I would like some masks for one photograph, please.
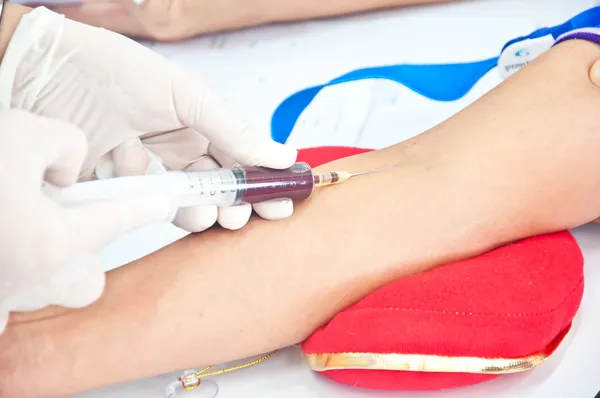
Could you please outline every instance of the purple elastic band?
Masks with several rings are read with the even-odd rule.
[[[583,40],[590,41],[596,44],[600,45],[600,30],[596,29],[594,31],[586,30],[579,30],[568,33],[558,38],[554,45],[555,46],[565,41],[569,40],[578,39]]]

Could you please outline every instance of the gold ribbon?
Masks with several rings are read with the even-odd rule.
[[[556,350],[570,329],[570,325],[562,332],[543,350],[534,354],[518,358],[492,358],[470,357],[456,357],[420,354],[376,353],[355,352],[333,353],[305,354],[310,367],[315,371],[320,372],[335,370],[357,369],[362,370],[380,370],[426,372],[461,373],[490,374],[506,374],[526,371],[535,368],[549,358]]]

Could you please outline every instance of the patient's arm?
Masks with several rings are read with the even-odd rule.
[[[0,337],[0,396],[34,397],[67,395],[82,390],[184,368],[233,360],[299,342],[339,311],[387,282],[452,260],[477,254],[514,239],[571,227],[588,222],[600,214],[600,117],[597,111],[600,101],[600,91],[588,81],[588,68],[600,55],[600,47],[586,42],[567,42],[557,47],[453,118],[416,138],[387,149],[334,162],[322,169],[365,170],[398,163],[398,170],[362,177],[341,186],[324,189],[298,208],[292,218],[274,223],[257,219],[238,232],[215,230],[185,238],[147,257],[109,273],[105,295],[89,308],[71,311],[51,309],[32,314],[14,316],[5,334]]]
[[[261,4],[268,20],[279,22],[282,21],[291,21],[316,18],[322,18],[343,15],[388,8],[449,2],[455,0],[331,0],[327,1],[315,0],[304,0],[288,1],[284,3],[279,0],[259,0],[259,4]]]
[[[52,8],[58,12],[64,14],[69,18],[92,25],[99,26],[130,36],[151,38],[162,41],[170,41],[179,40],[201,34],[244,28],[269,23],[331,17],[387,8],[447,2],[452,0],[287,0],[176,0],[168,2],[157,0],[146,0],[144,6],[136,6],[129,0],[121,0],[114,2],[84,2],[84,6],[59,5]],[[32,0],[34,4],[40,1]]]

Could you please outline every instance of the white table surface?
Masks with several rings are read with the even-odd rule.
[[[180,65],[198,74],[225,98],[229,104],[267,133],[272,112],[280,101],[298,89],[325,81],[357,67],[401,63],[433,63],[462,62],[495,56],[506,41],[540,27],[559,23],[599,2],[586,0],[475,0],[451,4],[381,12],[340,19],[265,27],[238,32],[203,37],[177,44],[146,44]],[[291,348],[255,367],[214,378],[220,388],[218,398],[250,397],[273,398],[339,397],[358,398],[446,398],[513,397],[542,398],[553,397],[592,398],[600,389],[600,236],[600,226],[587,226],[573,231],[584,252],[586,263],[586,291],[573,330],[555,356],[531,372],[503,377],[477,386],[441,392],[373,392],[341,386],[319,377],[309,370],[297,349]],[[431,127],[458,111],[501,81],[493,70],[464,99],[451,103],[437,103],[416,95],[405,88],[386,81],[362,81],[325,90],[302,116],[290,139],[290,144],[300,147],[331,144],[378,148],[406,139]],[[184,233],[170,226],[155,225],[129,235],[111,245],[101,255],[104,266],[110,269],[138,258],[182,237]],[[116,397],[163,397],[164,387],[179,375],[175,373],[78,395],[78,398]],[[199,395],[181,394],[191,398]]]

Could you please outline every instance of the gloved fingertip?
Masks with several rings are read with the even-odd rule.
[[[121,176],[140,175],[145,173],[149,166],[150,162],[150,156],[138,137],[127,141],[112,150],[112,154],[116,175]]]
[[[95,168],[95,175],[98,180],[112,178],[116,177],[115,166],[110,153],[99,160]]]
[[[39,285],[34,285],[14,295],[7,298],[3,303],[6,309],[12,312],[30,312],[39,310],[49,305],[50,297],[53,297],[51,287],[50,289],[46,288],[46,289]]]
[[[174,200],[174,198],[167,193],[147,196],[146,195],[142,196],[131,197],[129,203],[127,203],[131,208],[130,214],[136,215],[132,219],[131,226],[125,231],[127,232],[130,230],[146,224],[150,222],[172,222],[172,221],[176,215],[177,209]]]
[[[80,129],[73,125],[57,120],[52,120],[52,124],[56,123],[55,126],[48,125],[40,128],[49,128],[53,134],[45,135],[43,139],[36,139],[36,145],[41,146],[43,152],[31,160],[36,162],[40,161],[45,170],[45,180],[57,186],[67,186],[76,182],[83,167],[88,149],[88,144],[85,135]]]
[[[599,60],[594,63],[590,69],[589,76],[591,82],[595,85],[599,87],[600,87],[600,60]]]
[[[294,206],[292,200],[288,199],[276,199],[268,201],[254,204],[253,206],[254,210],[258,215],[264,219],[273,221],[278,220],[284,219],[290,217],[293,213]]]
[[[199,158],[193,162],[184,169],[187,171],[193,171],[214,170],[218,169],[222,166],[212,157],[208,155],[204,155]]]
[[[254,166],[261,166],[276,169],[283,169],[291,167],[297,161],[298,152],[295,148],[269,140],[268,142],[264,144],[261,148],[249,156],[250,160],[246,162],[241,158],[242,164],[248,164]]]
[[[223,228],[231,230],[236,230],[240,229],[245,226],[248,222],[250,218],[252,211],[252,205],[247,204],[240,205],[229,207],[219,209],[219,212],[217,221]]]
[[[145,172],[145,174],[161,174],[166,172],[167,170],[159,159],[152,159],[149,163],[147,168]]]
[[[173,221],[174,225],[188,232],[195,233],[204,231],[211,227],[217,222],[218,214],[218,210],[216,206],[198,206],[196,207],[192,207],[179,209]]]
[[[83,308],[97,301],[103,294],[105,286],[105,274],[97,260],[93,260],[81,267],[86,267],[85,271],[85,276],[79,280],[74,282],[68,286],[66,292],[55,304],[70,308]]]
[[[52,183],[57,186],[65,187],[75,183],[77,181],[79,173],[75,171],[69,170],[47,170],[44,177],[44,180]]]

